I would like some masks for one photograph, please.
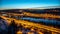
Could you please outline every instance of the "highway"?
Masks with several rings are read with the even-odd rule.
[[[42,14],[38,14],[27,12],[22,12],[21,14],[9,13],[5,13],[7,14],[13,16],[11,15],[18,16],[22,16],[33,17],[41,18],[50,19],[60,19],[60,15],[48,14],[46,13]]]
[[[36,17],[48,18],[57,19],[55,18],[60,18],[60,16],[59,15],[47,14],[48,13],[42,14],[35,14],[27,12],[23,12],[24,16]]]
[[[43,25],[43,24],[40,24],[38,22],[41,22],[42,21],[45,22],[45,23],[48,22],[49,23],[51,22],[51,23],[55,23],[56,22],[60,24],[60,23],[59,23],[60,21],[56,21],[56,20],[50,20],[50,19],[60,19],[60,15],[47,14],[46,12],[45,14],[34,14],[34,13],[29,13],[29,12],[22,12],[22,14],[16,14],[16,13],[4,13],[7,14],[7,16],[4,16],[0,14],[0,17],[1,17],[4,19],[8,22],[8,25],[11,23],[12,20],[14,20],[16,24],[18,24],[18,27],[21,24],[23,26],[23,28],[26,28],[26,29],[29,28],[30,30],[29,32],[27,32],[28,34],[33,34],[33,32],[30,31],[35,31],[34,29],[37,29],[36,32],[38,32],[39,34],[44,34],[44,32],[48,32],[52,34],[60,34],[60,29],[57,28],[55,28],[51,26]],[[23,31],[20,31],[20,30],[17,32],[17,34],[22,34],[24,32],[24,30]],[[35,18],[43,18],[43,19],[34,19],[33,17],[35,17]],[[23,16],[26,16],[26,17],[23,17]],[[32,22],[32,21],[35,21],[35,22]],[[29,22],[28,20],[30,20]],[[17,19],[17,18],[19,18]],[[35,23],[35,22],[37,22]],[[30,19],[31,19],[31,20]],[[49,20],[48,20],[49,19]],[[55,24],[56,25],[56,24]]]
[[[48,26],[47,26],[40,24],[27,21],[14,19],[15,18],[9,18],[2,16],[1,17],[7,21],[8,21],[9,24],[13,19],[19,26],[19,23],[21,23],[23,27],[27,28],[28,26],[28,28],[31,27],[32,27],[32,29],[36,28],[37,26],[38,30],[38,31],[43,30],[44,31],[45,30],[50,31],[56,33],[54,32],[59,33],[60,33],[60,29],[55,28]],[[24,26],[25,25],[27,26]],[[19,33],[19,32],[18,31],[18,33]]]

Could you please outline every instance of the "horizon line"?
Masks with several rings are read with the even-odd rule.
[[[46,7],[38,7],[26,8],[0,8],[0,10],[4,10],[15,9],[47,9],[56,8],[60,8],[60,6],[48,6]]]

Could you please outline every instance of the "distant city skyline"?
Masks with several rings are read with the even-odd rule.
[[[31,8],[38,7],[42,7],[55,6],[59,6],[59,0],[0,0],[1,3],[0,8],[1,9],[22,9]]]

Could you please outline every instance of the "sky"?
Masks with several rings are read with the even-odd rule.
[[[17,8],[15,9],[27,8],[32,8],[37,7],[41,7],[54,6],[59,6],[59,2],[60,0],[0,0],[1,6],[0,4],[0,9],[13,9]]]

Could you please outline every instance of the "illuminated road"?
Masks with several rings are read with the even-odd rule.
[[[1,15],[2,18],[8,21],[9,23],[13,20],[15,20],[15,21],[19,26],[19,23],[21,23],[23,27],[28,28],[32,27],[32,29],[36,28],[37,26],[38,31],[43,30],[44,31],[45,30],[50,31],[54,34],[55,33],[60,33],[60,29],[55,28],[48,26],[43,25],[36,23],[31,22],[22,20],[12,19],[14,18],[9,18],[2,16]],[[9,20],[7,20],[7,19],[8,19]],[[24,25],[25,25],[25,26],[24,27]],[[18,33],[19,33],[19,32],[18,31]],[[42,34],[42,33],[41,32],[41,34]]]
[[[11,23],[12,20],[14,20],[16,22],[16,24],[18,24],[18,25],[22,24],[23,27],[25,28],[31,28],[31,31],[34,31],[35,28],[37,28],[37,31],[36,32],[39,32],[39,34],[43,34],[44,31],[51,32],[52,34],[56,34],[59,33],[60,34],[60,29],[57,28],[55,28],[51,26],[46,26],[46,25],[38,24],[38,22],[35,23],[33,22],[32,21],[44,21],[44,22],[47,22],[48,21],[49,24],[49,21],[54,23],[58,21],[55,21],[53,22],[52,20],[46,20],[46,19],[57,19],[57,18],[60,19],[60,15],[47,14],[45,13],[45,14],[34,14],[34,13],[29,13],[29,12],[22,12],[22,14],[15,14],[15,13],[6,13],[8,17],[5,17],[5,16],[0,16],[8,22],[8,26]],[[27,17],[37,17],[37,18],[43,18],[44,20],[41,19],[38,20],[33,18],[33,19],[32,18],[27,18]],[[18,17],[20,18],[24,16],[27,16],[26,18],[25,17],[24,18],[20,19],[19,20],[17,19]],[[17,32],[18,34],[22,34],[22,32],[24,32],[24,31],[19,31]],[[28,32],[28,34],[33,34],[33,32]],[[15,16],[16,17],[17,16],[17,18],[15,18],[13,16]],[[31,21],[30,19],[32,19]],[[28,21],[29,19],[30,21]],[[11,16],[9,17],[9,16]],[[12,18],[11,18],[12,17]],[[34,19],[34,20],[33,19]],[[59,23],[59,22],[58,22]]]
[[[44,13],[46,14],[35,14],[27,12],[22,12],[22,14],[18,14],[12,13],[5,13],[9,15],[20,16],[24,16],[35,17],[48,19],[60,19],[60,15],[56,15],[50,14]]]
[[[53,19],[57,18],[60,18],[60,16],[58,15],[46,14],[35,14],[27,12],[23,12],[24,16],[36,17],[48,18],[53,18],[51,19],[55,18]]]

